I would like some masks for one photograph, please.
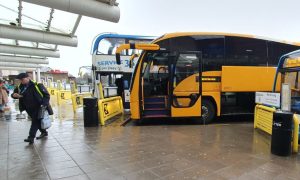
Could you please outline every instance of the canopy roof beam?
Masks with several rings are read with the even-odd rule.
[[[29,68],[41,68],[41,65],[36,64],[24,63],[20,63],[4,62],[0,62],[0,67],[14,67]]]
[[[76,47],[78,43],[78,41],[77,37],[70,37],[70,35],[63,34],[50,32],[26,28],[5,25],[1,24],[0,27],[0,38],[14,39],[18,40],[31,41],[35,42],[52,44],[59,45]]]
[[[32,68],[18,67],[12,67],[0,66],[0,70],[5,70],[20,71],[35,71],[36,69],[37,68]]]
[[[60,55],[59,51],[49,50],[50,49],[34,48],[22,46],[8,45],[4,45],[0,44],[0,53],[13,54],[28,55],[33,56],[50,57],[59,58],[60,56]]]
[[[0,55],[0,61],[3,62],[10,62],[25,63],[42,64],[49,64],[49,60],[48,60],[45,58],[34,58],[30,57],[14,56]]]
[[[115,2],[114,4],[116,5],[110,5],[109,3],[105,3],[100,1],[92,0],[23,0],[23,1],[35,4],[65,11],[90,17],[94,17],[95,18],[113,22],[117,23],[119,21],[120,17],[120,10],[118,6],[117,7]]]

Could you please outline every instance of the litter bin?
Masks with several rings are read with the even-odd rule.
[[[99,122],[98,117],[98,99],[93,97],[86,97],[88,98],[83,98],[83,102],[84,120],[84,127],[93,127],[98,126]]]
[[[278,155],[281,156],[289,156],[291,153],[292,132],[293,122],[293,113],[289,112],[287,112],[276,111],[273,115],[272,135],[271,140],[271,150],[272,154]]]

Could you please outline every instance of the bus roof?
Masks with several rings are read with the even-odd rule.
[[[202,36],[200,35],[207,36],[232,36],[239,37],[252,38],[265,40],[277,42],[281,43],[294,45],[299,46],[300,46],[300,42],[293,42],[282,40],[278,40],[270,38],[260,36],[243,34],[234,33],[218,32],[175,32],[173,33],[168,33],[156,39],[155,39],[154,43],[162,40],[176,37],[185,36]]]
[[[140,40],[138,39],[143,40],[152,40],[156,38],[157,37],[150,36],[134,35],[128,35],[113,33],[102,33],[100,34],[96,37],[95,37],[92,47],[92,54],[96,52],[98,49],[98,48],[100,41],[106,38],[120,38],[131,39]]]

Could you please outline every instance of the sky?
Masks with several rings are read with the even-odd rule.
[[[119,23],[113,23],[87,17],[83,17],[76,33],[78,37],[78,48],[59,46],[61,56],[59,59],[53,58],[49,58],[50,62],[49,66],[54,69],[66,70],[73,75],[77,76],[79,67],[92,64],[92,57],[90,53],[93,40],[98,34],[105,32],[115,32],[119,34],[145,35],[158,36],[172,32],[188,32],[192,31],[207,32],[224,32],[250,34],[262,36],[275,39],[300,42],[300,25],[299,21],[300,15],[299,10],[300,4],[299,0],[237,0],[186,0],[182,1],[178,0],[118,0],[121,14]]]

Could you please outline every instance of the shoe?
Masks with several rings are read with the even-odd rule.
[[[41,139],[48,136],[48,133],[46,131],[45,133],[41,133],[41,135],[35,138],[37,139]]]
[[[33,144],[34,142],[34,138],[27,137],[29,138],[25,139],[24,138],[24,142],[29,142],[29,144]]]

